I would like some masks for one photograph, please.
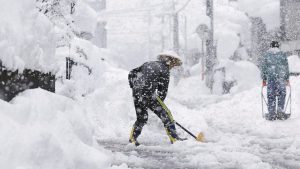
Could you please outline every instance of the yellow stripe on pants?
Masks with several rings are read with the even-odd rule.
[[[175,122],[174,121],[173,117],[170,111],[164,103],[159,97],[158,95],[157,97],[156,97],[158,101],[163,108],[167,113],[167,114],[169,117],[171,121],[171,122]]]
[[[161,99],[157,96],[158,97],[156,97],[158,101],[163,108],[167,113],[167,114],[173,124],[174,120],[173,117],[170,111]],[[176,140],[177,139],[173,138],[167,129],[165,129],[169,138],[171,143],[173,144]]]

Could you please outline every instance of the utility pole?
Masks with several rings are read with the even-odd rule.
[[[184,53],[186,57],[188,49],[186,48],[188,48],[187,43],[188,39],[187,41],[187,28],[188,30],[187,23],[187,18],[184,14],[183,19],[184,17],[184,42],[185,40],[184,49]]]
[[[173,34],[173,50],[177,53],[179,53],[179,28],[178,13],[176,10],[175,6],[175,2],[176,1],[172,0],[172,7],[173,13],[172,11],[173,15],[172,13],[173,22],[173,26],[172,30]]]
[[[102,48],[107,48],[107,32],[106,27],[105,29],[107,22],[105,21],[101,21],[103,22],[99,22],[98,25],[98,29],[100,37],[99,38],[100,42],[99,47]],[[100,9],[101,11],[106,10],[106,0],[102,0],[100,3]]]
[[[164,32],[165,26],[165,17],[163,13],[161,16],[161,33],[160,31],[161,37],[161,51],[164,51],[165,47],[165,35],[164,34],[165,30]],[[163,8],[165,11],[165,0],[163,0],[162,4],[163,2]]]
[[[210,36],[210,31],[207,25],[205,24],[201,24],[197,27],[196,32],[201,40],[201,56],[202,60],[201,58],[202,72],[202,80],[204,80],[205,74],[205,68],[206,64],[205,63],[206,57],[207,57],[205,52],[204,51],[204,45],[207,41],[211,35]]]
[[[98,21],[95,32],[95,35],[93,39],[93,43],[100,48],[107,48],[107,33],[106,26],[107,22],[104,20],[102,21]],[[106,0],[102,0],[100,1],[95,1],[93,5],[94,9],[98,12],[102,12],[102,11],[106,10]]]
[[[152,29],[151,31],[152,27],[151,28],[152,24],[151,11],[149,10],[148,9],[147,16],[148,14],[147,19],[148,24],[147,33],[147,40],[148,38],[147,43],[148,49],[148,53],[147,56],[149,61],[152,56],[152,33],[151,35]]]
[[[286,19],[287,11],[287,3],[289,3],[285,0],[280,0],[280,25],[281,37],[281,41],[285,41],[287,39],[286,34],[286,29],[287,17]]]
[[[213,92],[214,76],[214,67],[216,63],[217,59],[216,54],[216,48],[214,44],[214,5],[213,0],[206,0],[206,6],[207,4],[206,13],[209,18],[210,16],[210,31],[208,40],[206,42],[207,51],[206,68],[206,84]]]
[[[172,0],[173,6],[173,11],[174,9],[173,16],[173,50],[177,53],[179,53],[180,48],[179,37],[179,12],[185,9],[187,5],[191,2],[191,0],[187,0],[186,2],[180,9],[176,10],[175,5],[175,4],[174,0]]]
[[[70,40],[68,43],[69,55],[70,56],[66,57],[66,79],[70,80],[71,78],[72,67],[74,63],[71,58],[71,53],[70,55],[71,51],[70,53],[71,49],[71,45]],[[71,1],[70,8],[70,15],[73,15],[75,11],[75,6],[76,4],[74,0],[72,3]],[[72,21],[73,23],[73,20]]]
[[[162,25],[161,32],[161,51],[164,51],[165,49],[165,33],[164,35],[165,30],[164,32],[165,26],[165,19],[164,15],[162,15],[161,24]]]
[[[178,53],[179,53],[179,23],[178,18],[178,14],[177,12],[173,14],[173,47],[175,52]]]

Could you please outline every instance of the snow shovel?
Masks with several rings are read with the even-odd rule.
[[[204,134],[202,132],[198,133],[197,137],[184,127],[182,125],[175,121],[171,113],[171,112],[160,98],[157,95],[157,99],[160,104],[167,113],[172,122],[173,122],[178,126],[181,128],[196,140],[200,142],[204,142]]]
[[[291,86],[288,86],[289,90],[289,93],[285,103],[284,112],[282,113],[284,113],[286,117],[285,119],[288,119],[291,115],[292,111],[290,110],[292,109],[291,106],[292,102],[291,93],[292,93]],[[265,87],[264,85],[261,90],[261,94],[262,114],[263,118],[265,118],[266,120],[267,113],[265,113],[264,107],[264,103],[268,108],[268,104],[263,92],[263,91]],[[289,108],[289,113],[285,113],[287,112],[287,108]]]

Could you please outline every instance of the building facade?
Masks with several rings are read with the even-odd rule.
[[[294,54],[300,54],[300,0],[280,0],[280,14],[281,32],[282,38],[281,36],[282,44],[282,49],[285,51],[290,52]]]

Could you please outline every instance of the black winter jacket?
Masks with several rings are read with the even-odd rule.
[[[148,95],[149,97],[153,95],[156,92],[163,101],[166,97],[168,89],[170,76],[170,71],[168,66],[166,62],[156,61],[150,61],[152,62],[147,62],[145,63],[141,66],[130,71],[128,76],[129,84],[133,91],[138,92],[143,95]]]

